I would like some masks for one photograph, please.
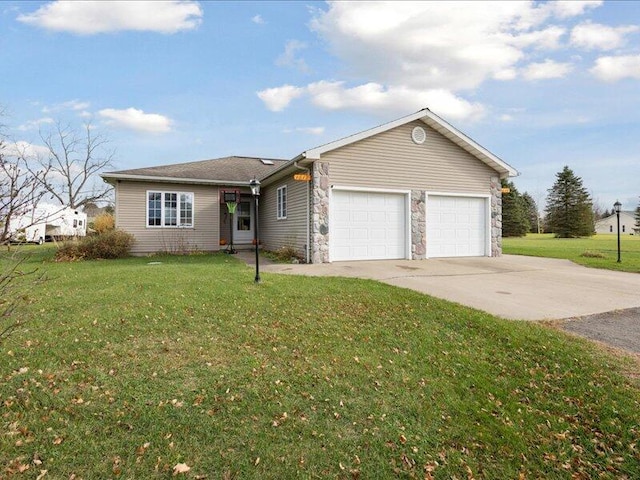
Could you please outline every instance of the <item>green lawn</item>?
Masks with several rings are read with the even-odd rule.
[[[621,235],[621,262],[617,263],[617,236],[602,234],[587,238],[567,239],[556,238],[551,234],[529,234],[525,237],[519,238],[503,238],[503,253],[567,259],[583,265],[591,267],[640,273],[640,235]]]
[[[504,479],[527,478],[640,478],[640,390],[623,375],[638,366],[627,359],[609,357],[588,343],[533,323],[505,321],[468,308],[376,282],[356,279],[298,277],[263,273],[263,284],[253,284],[253,270],[225,255],[137,258],[115,261],[52,263],[48,247],[40,247],[28,263],[47,271],[50,281],[29,290],[30,303],[21,318],[29,321],[0,346],[0,478],[35,478],[46,470],[44,479],[171,478],[176,464],[190,467],[184,478],[415,478]]]

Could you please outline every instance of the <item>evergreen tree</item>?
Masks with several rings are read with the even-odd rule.
[[[635,221],[634,232],[640,234],[640,204],[639,204],[635,211]]]
[[[502,194],[502,237],[520,237],[526,235],[530,228],[527,210],[527,206],[523,198],[519,193],[513,183],[506,180],[502,180],[502,184],[503,188],[509,188],[511,192]]]
[[[537,204],[533,198],[529,193],[525,192],[522,196],[523,202],[524,200],[528,220],[530,225],[529,232],[532,233],[540,233],[541,225],[541,221],[539,213]]]
[[[588,192],[584,187],[581,178],[575,175],[569,167],[565,166],[562,171],[556,174],[556,181],[548,193],[547,205],[545,211],[548,231],[553,232],[557,238],[573,238],[594,235],[594,218],[591,198]]]

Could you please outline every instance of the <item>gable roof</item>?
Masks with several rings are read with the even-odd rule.
[[[501,159],[461,132],[427,108],[417,112],[368,130],[360,132],[306,151],[293,160],[300,160],[304,158],[312,160],[320,159],[322,154],[365,139],[408,123],[420,120],[484,163],[500,173],[501,178],[517,176],[519,172]]]
[[[596,220],[595,224],[602,223],[607,223],[607,222],[612,220],[616,220],[617,215],[614,213],[606,217]],[[623,217],[628,217],[633,220],[635,220],[635,211],[624,211],[624,210],[620,212],[621,219]]]
[[[260,179],[268,175],[287,163],[287,160],[279,159],[268,159],[253,157],[230,156],[221,158],[183,163],[110,172],[101,174],[102,178],[111,183],[115,180],[129,180],[163,182],[194,183],[201,184],[246,186],[253,177]]]

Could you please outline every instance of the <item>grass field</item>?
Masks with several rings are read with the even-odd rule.
[[[264,275],[262,285],[253,284],[253,270],[224,255],[140,258],[72,263],[52,263],[48,247],[40,247],[26,263],[47,272],[49,281],[26,292],[31,302],[20,315],[27,322],[0,346],[0,477],[69,479],[130,478],[256,478],[454,478],[465,479],[558,478],[640,478],[640,390],[624,374],[636,367],[628,360],[608,356],[586,342],[535,324],[509,321],[410,291],[367,280]]]
[[[525,237],[519,238],[503,238],[503,253],[567,259],[579,264],[591,267],[640,273],[640,235],[621,235],[621,262],[617,263],[617,236],[600,234],[588,238],[566,239],[555,238],[552,234],[529,234]]]

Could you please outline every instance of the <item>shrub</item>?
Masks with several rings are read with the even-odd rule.
[[[290,246],[285,246],[273,251],[268,252],[269,257],[276,261],[283,262],[289,262],[298,263],[304,260],[294,247]]]
[[[97,233],[101,234],[115,229],[115,217],[108,213],[104,213],[99,215],[94,219],[93,224],[93,228]]]
[[[56,253],[56,261],[70,261],[86,259],[111,259],[127,257],[134,242],[134,236],[120,230],[110,230],[95,236],[85,237],[80,240],[69,242],[63,245]]]

